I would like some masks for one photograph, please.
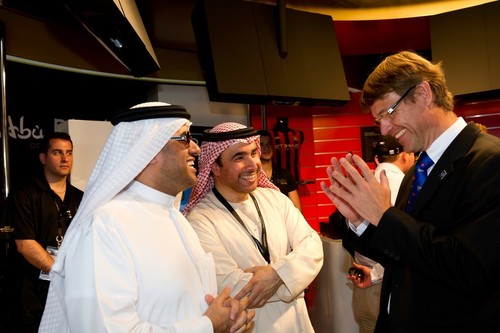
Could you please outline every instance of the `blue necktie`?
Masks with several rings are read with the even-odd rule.
[[[417,197],[427,177],[427,169],[435,163],[432,160],[425,151],[419,157],[415,168],[414,173],[413,181],[407,203],[406,208],[406,212],[411,212],[414,206]]]

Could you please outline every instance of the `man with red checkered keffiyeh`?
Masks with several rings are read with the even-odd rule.
[[[267,178],[261,166],[259,135],[255,129],[236,123],[223,123],[204,133],[199,160],[198,182],[193,189],[184,213],[196,231],[205,250],[213,255],[216,266],[218,288],[233,287],[231,295],[238,299],[247,295],[251,298],[249,307],[256,309],[253,333],[294,332],[315,332],[310,322],[304,298],[304,291],[320,271],[323,261],[323,252],[321,240],[286,195],[282,194]]]

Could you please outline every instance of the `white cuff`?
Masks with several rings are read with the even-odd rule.
[[[369,225],[369,222],[366,220],[364,220],[361,224],[356,227],[356,226],[349,221],[349,226],[351,230],[359,236],[361,236]]]

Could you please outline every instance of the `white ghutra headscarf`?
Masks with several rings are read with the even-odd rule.
[[[190,116],[183,107],[159,102],[150,102],[140,104],[116,114],[110,121],[115,125],[90,176],[79,208],[66,233],[56,259],[51,269],[51,282],[42,321],[38,332],[66,332],[66,316],[64,308],[65,260],[68,247],[79,240],[82,235],[89,229],[92,215],[97,209],[109,201],[126,187],[149,163],[160,151],[180,127],[189,122]]]

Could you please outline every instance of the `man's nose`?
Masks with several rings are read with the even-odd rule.
[[[392,127],[392,123],[389,120],[385,119],[381,119],[380,124],[380,131],[382,135],[388,135],[389,132]]]

